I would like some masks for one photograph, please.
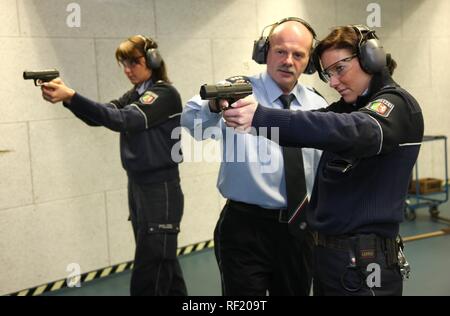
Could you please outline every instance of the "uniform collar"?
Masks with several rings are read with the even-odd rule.
[[[267,71],[262,74],[262,79],[268,99],[271,104],[278,103],[279,96],[283,95],[283,91],[280,88],[272,78],[267,72]],[[302,85],[297,82],[297,83],[294,87],[290,93],[294,95],[297,101],[300,105],[305,103],[306,94],[304,90],[305,89]]]
[[[153,83],[151,79],[148,80],[144,82],[139,85],[137,85],[136,90],[139,95],[141,95],[147,90],[153,86]]]
[[[359,108],[366,105],[370,101],[373,96],[381,90],[387,87],[394,87],[398,86],[389,73],[389,71],[386,67],[381,73],[375,74],[372,78],[371,82],[370,82],[368,90],[365,91],[365,93],[358,97],[355,103],[355,107]]]

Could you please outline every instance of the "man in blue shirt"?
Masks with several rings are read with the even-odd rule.
[[[209,128],[219,129],[223,148],[223,153],[217,186],[222,195],[228,199],[217,224],[214,235],[216,256],[221,274],[223,295],[248,295],[263,296],[267,294],[274,295],[309,295],[311,281],[311,248],[309,235],[301,240],[289,233],[286,216],[287,200],[285,170],[282,147],[262,137],[235,133],[233,130],[228,130],[222,118],[221,108],[227,105],[226,101],[205,101],[196,96],[187,103],[181,118],[181,125],[188,128],[190,133],[199,140],[205,139],[203,131]],[[326,101],[311,88],[300,85],[297,80],[307,67],[315,35],[313,30],[305,21],[294,18],[288,18],[273,24],[267,40],[267,51],[265,56],[267,64],[267,71],[259,75],[246,78],[251,82],[254,96],[262,106],[283,109],[282,96],[292,95],[290,109],[303,111],[316,109],[327,106]],[[301,150],[307,194],[310,195],[314,181],[314,176],[320,156],[320,151],[304,148]],[[301,228],[307,232],[307,227],[303,221]]]

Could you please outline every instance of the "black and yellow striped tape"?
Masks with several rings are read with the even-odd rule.
[[[83,274],[76,279],[72,278],[70,281],[71,284],[76,284],[79,280],[80,284],[89,282],[93,280],[104,278],[111,275],[133,269],[133,261],[123,263],[101,269]],[[62,279],[54,282],[23,290],[15,293],[9,294],[9,296],[37,296],[45,293],[59,290],[67,287],[68,279]],[[180,256],[186,255],[206,249],[213,248],[215,243],[212,239],[208,241],[200,242],[196,244],[186,246],[177,249],[177,255]]]

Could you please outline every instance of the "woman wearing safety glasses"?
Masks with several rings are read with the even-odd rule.
[[[417,101],[394,81],[391,76],[396,65],[390,55],[386,55],[374,31],[364,26],[353,25],[336,28],[316,46],[314,54],[320,77],[339,93],[342,98],[323,110],[304,112],[271,109],[258,105],[251,96],[238,101],[224,115],[228,125],[243,130],[262,127],[279,127],[279,138],[281,145],[316,148],[324,150],[320,163],[312,195],[306,212],[310,227],[315,231],[314,276],[314,295],[403,295],[402,277],[408,274],[409,266],[403,255],[401,242],[398,237],[399,225],[403,218],[407,189],[412,169],[418,155],[423,136],[424,124],[421,110]]]

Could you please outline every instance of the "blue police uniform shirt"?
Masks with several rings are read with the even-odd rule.
[[[201,100],[200,95],[195,95],[185,106],[181,119],[181,125],[187,128],[192,136],[198,140],[206,139],[209,135],[214,134],[207,131],[210,127],[221,131],[222,159],[217,184],[219,191],[225,198],[246,203],[257,205],[264,208],[273,209],[285,208],[287,204],[282,150],[279,145],[263,137],[235,132],[232,128],[226,126],[221,114],[210,112],[208,100]],[[249,78],[253,88],[253,95],[261,106],[282,109],[283,107],[279,98],[283,93],[267,72]],[[327,107],[326,101],[309,87],[297,84],[291,92],[296,97],[291,104],[291,109],[305,111]],[[302,148],[308,196],[311,195],[314,182],[314,177],[320,157],[321,151],[309,148]]]
[[[149,89],[153,86],[153,82],[150,78],[150,80],[148,80],[139,85],[136,89],[136,91],[139,95],[140,96]]]

